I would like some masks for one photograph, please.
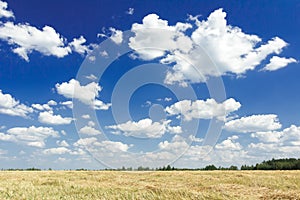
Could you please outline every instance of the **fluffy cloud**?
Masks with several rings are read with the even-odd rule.
[[[225,127],[224,125],[225,130],[233,132],[247,133],[263,131],[267,131],[276,130],[281,128],[281,125],[278,119],[277,115],[271,114],[267,114],[269,115],[255,115],[244,117],[226,122]]]
[[[35,27],[31,26],[28,24],[15,24],[12,22],[7,22],[5,23],[0,23],[0,39],[7,41],[11,45],[15,46],[13,52],[17,54],[27,61],[29,61],[28,55],[33,51],[37,51],[43,54],[48,56],[52,55],[60,58],[65,56],[72,52],[69,46],[65,46],[65,39],[58,34],[55,29],[49,26],[45,26],[40,30]]]
[[[229,137],[225,140],[215,146],[216,149],[221,150],[233,150],[237,151],[242,149],[242,148],[241,144],[235,141],[236,140],[238,139],[238,136],[234,136],[236,135]]]
[[[28,127],[17,127],[7,130],[7,134],[1,133],[0,134],[0,140],[26,144],[26,145],[41,148],[45,146],[45,141],[48,137],[52,137],[56,138],[60,136],[59,135],[58,132],[49,127],[39,127],[32,126]]]
[[[203,142],[203,138],[198,138],[193,135],[190,135],[189,138],[190,141],[195,142]]]
[[[182,133],[182,127],[180,126],[169,126],[168,124],[167,128],[167,132],[175,134],[179,134]]]
[[[115,130],[114,134],[118,134],[122,132],[123,132],[125,136],[129,136],[147,138],[159,138],[167,132],[178,134],[183,132],[180,126],[177,126],[173,127],[168,124],[172,121],[169,120],[160,122],[153,122],[150,118],[146,118],[136,122],[132,121],[129,121],[125,123],[114,125],[113,125],[105,127],[111,129]]]
[[[65,106],[71,109],[73,108],[73,102],[71,101],[66,101],[64,102],[60,102],[60,106],[61,105]]]
[[[88,126],[94,127],[96,125],[94,121],[89,121],[88,124]]]
[[[296,125],[291,125],[291,126],[281,131],[272,131],[260,132],[252,133],[251,136],[257,138],[262,142],[267,143],[275,143],[283,145],[291,145],[295,146],[300,145],[300,127],[294,126]]]
[[[0,140],[5,141],[15,141],[15,137],[13,135],[2,133],[0,131]]]
[[[184,81],[197,82],[202,82],[211,76],[219,76],[229,74],[242,75],[249,70],[254,70],[268,55],[280,53],[288,44],[277,36],[264,43],[259,36],[245,33],[238,27],[231,26],[227,23],[226,14],[222,9],[218,9],[210,14],[207,20],[199,21],[197,17],[190,17],[191,23],[182,23],[178,22],[175,26],[168,25],[168,21],[160,19],[156,14],[150,14],[144,17],[142,24],[136,23],[132,25],[131,31],[135,33],[135,36],[130,38],[129,46],[132,48],[140,59],[149,60],[162,57],[161,63],[173,65],[172,70],[167,73],[165,83],[172,84],[177,82],[184,86]],[[186,30],[192,28],[192,34],[186,33]]]
[[[48,105],[50,104],[42,104],[44,105],[38,104],[32,104],[31,107],[33,108],[41,111],[46,110],[52,110],[52,108]]]
[[[103,89],[97,84],[99,83],[92,82],[84,86],[80,85],[79,81],[75,80],[76,79],[72,79],[68,82],[64,82],[60,84],[58,82],[55,86],[58,93],[66,97],[67,98],[73,98],[77,99],[83,103],[91,106],[95,109],[103,110],[107,110],[112,105],[110,104],[106,104],[95,98],[99,96],[99,92]]]
[[[239,138],[237,135],[233,135],[224,140],[217,144],[214,148],[198,145],[192,145],[182,158],[178,162],[184,162],[189,165],[195,164],[195,167],[198,167],[199,162],[193,162],[196,161],[201,161],[204,166],[208,164],[212,164],[224,166],[233,164],[237,165],[248,164],[252,164],[266,160],[272,158],[293,157],[297,157],[299,153],[300,149],[300,127],[293,125],[282,130],[276,131],[263,131],[251,133],[251,137],[257,139],[252,141],[248,138],[245,143],[244,138],[242,143],[237,142]],[[243,137],[247,137],[250,135],[242,135]]]
[[[72,42],[68,43],[66,39],[58,33],[56,31],[53,27],[48,26],[44,26],[42,29],[32,26],[28,23],[20,23],[16,24],[10,21],[6,23],[0,22],[0,39],[5,41],[13,47],[13,52],[17,54],[21,57],[28,62],[30,57],[28,56],[31,52],[36,51],[44,55],[49,56],[55,56],[61,58],[73,52],[71,50],[80,54],[86,54],[90,52],[93,44],[87,45],[83,45],[86,41],[84,37],[74,38]],[[0,18],[4,17],[9,18],[14,18],[14,15],[12,11],[7,10],[8,4],[0,0]],[[119,32],[116,32],[114,36],[118,42]]]
[[[169,26],[168,21],[160,19],[158,15],[154,14],[150,14],[143,18],[143,24],[134,23],[132,26],[131,31],[135,33],[135,36],[130,38],[129,46],[137,53],[139,58],[146,60],[149,60],[161,57],[165,55],[165,51],[173,51],[176,49],[181,48],[186,54],[192,47],[192,42],[189,37],[185,36],[183,32],[189,28],[192,28],[192,25],[178,22],[175,26]]]
[[[253,133],[252,132],[251,137],[256,138],[257,138],[261,141],[262,141],[266,143],[279,142],[279,141],[283,134],[281,131],[270,131],[266,132],[259,132]]]
[[[193,119],[193,118],[200,119],[211,119],[216,117],[217,119],[221,120],[225,120],[225,117],[232,112],[237,110],[241,107],[240,103],[231,98],[221,103],[217,103],[214,99],[207,99],[206,101],[202,100],[190,101],[192,100],[184,100],[177,102],[174,104],[166,108],[166,112],[170,115],[179,115],[179,114],[183,115],[184,119],[185,120],[189,121]]]
[[[91,45],[84,45],[85,42],[86,44],[86,40],[83,36],[79,36],[81,37],[77,39],[75,37],[72,42],[69,43],[69,45],[72,49],[74,51],[78,53],[83,55],[90,52],[92,50],[88,47]]]
[[[94,102],[94,109],[99,110],[107,110],[111,107],[111,103],[108,103],[106,104],[100,100],[96,99]]]
[[[270,59],[270,63],[269,63],[261,70],[268,71],[273,71],[286,67],[288,64],[298,62],[293,58],[287,58],[275,56],[274,56]]]
[[[58,141],[55,143],[59,146],[64,147],[69,147],[70,145],[64,140],[60,141]]]
[[[123,42],[123,32],[120,30],[118,30],[112,27],[109,28],[109,29],[111,36],[109,37],[113,42],[119,45],[120,44]],[[108,36],[106,34],[100,33],[96,35],[99,37],[101,37],[108,38]],[[103,29],[104,33],[106,32]]]
[[[92,82],[84,86],[81,86],[79,82],[80,81],[74,80],[76,79],[72,79],[68,82],[64,82],[60,84],[58,82],[55,86],[57,90],[58,94],[65,96],[67,98],[73,98],[77,99],[86,104],[91,104],[95,99],[98,96],[99,92],[103,89],[97,84],[99,83]]]
[[[133,145],[128,145],[121,142],[111,141],[106,140],[102,141],[98,141],[97,138],[93,137],[90,137],[88,138],[79,139],[76,143],[75,141],[74,145],[75,147],[86,148],[87,148],[91,151],[95,152],[96,151],[100,153],[114,153],[125,152]]]
[[[178,135],[174,135],[171,141],[172,142],[166,141],[160,142],[158,145],[159,149],[161,150],[170,152],[175,154],[180,153],[181,153],[186,149],[189,147],[188,143],[186,142],[184,138]]]
[[[93,137],[88,137],[90,138],[81,138],[73,144],[75,147],[81,147],[90,146],[96,143],[98,143],[98,142],[97,138]]]
[[[92,136],[101,134],[101,132],[93,127],[91,126],[86,126],[82,127],[79,131],[79,133]]]
[[[300,127],[293,125],[282,130],[278,131],[274,131],[256,132],[251,134],[251,138],[256,138],[258,141],[247,139],[247,143],[240,143],[237,141],[239,137],[235,135],[231,136],[219,143],[213,148],[213,147],[197,145],[192,145],[189,149],[177,163],[184,163],[189,166],[194,165],[194,167],[199,167],[199,161],[201,161],[203,168],[205,165],[212,164],[224,166],[233,164],[237,165],[250,164],[254,164],[263,160],[267,160],[271,158],[293,157],[297,157],[299,153],[300,149]],[[243,135],[244,138],[250,135]],[[246,144],[249,142],[251,144]]]
[[[47,124],[56,125],[60,125],[69,124],[71,123],[73,119],[68,117],[65,117],[65,118],[60,115],[54,115],[52,111],[47,111],[39,113],[39,117],[38,118],[39,122]]]
[[[68,153],[72,152],[71,151],[71,150],[65,147],[59,147],[57,148],[52,148],[43,150],[43,153],[47,155],[60,155]]]
[[[90,115],[87,114],[80,116],[84,119],[90,119],[91,118]]]
[[[0,18],[4,17],[7,18],[14,18],[14,15],[12,11],[7,10],[8,6],[7,2],[2,1],[0,0]]]
[[[251,143],[248,145],[248,149],[249,153],[257,157],[263,155],[269,158],[271,157],[269,156],[276,157],[297,157],[299,153],[300,149],[300,127],[294,126],[296,125],[291,125],[290,127],[286,128],[281,131],[273,131],[259,132],[253,133],[250,135],[254,138],[256,138],[260,141],[257,143]]]
[[[48,104],[32,104],[31,107],[37,110],[41,111],[46,110],[51,111],[52,109],[51,105],[52,106],[56,106],[57,104],[57,102],[53,100],[50,100],[46,103]]]
[[[98,146],[104,150],[108,150],[106,151],[116,153],[119,152],[126,152],[130,147],[130,146],[121,142],[110,141],[106,140],[107,141],[103,141],[96,146]]]
[[[123,32],[119,30],[117,30],[114,28],[110,27],[109,30],[110,30],[112,34],[110,38],[111,38],[111,40],[117,44],[121,44],[123,40]]]
[[[9,94],[4,94],[3,95],[2,90],[0,90],[0,113],[9,115],[13,116],[17,116],[26,117],[28,114],[33,112],[33,110],[32,108],[20,103],[19,101],[18,101]]]
[[[57,104],[57,102],[53,100],[49,100],[47,104],[50,106],[56,106]]]
[[[87,159],[87,160],[91,158],[90,156],[87,156],[87,154],[85,150],[80,148],[77,149],[70,152],[71,156],[72,155],[82,156],[78,159],[82,160]],[[86,157],[81,157],[84,156]]]

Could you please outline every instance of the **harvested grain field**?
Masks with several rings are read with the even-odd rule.
[[[2,171],[0,174],[0,199],[49,199],[53,200],[60,199],[161,199],[300,199],[300,171],[192,171],[136,172],[88,171]]]

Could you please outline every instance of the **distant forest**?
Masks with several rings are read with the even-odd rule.
[[[255,165],[243,165],[241,166],[240,170],[300,170],[300,159],[292,158],[278,159],[274,159],[274,158],[271,160],[261,162],[263,163],[258,163]],[[178,169],[173,167],[167,166],[168,167],[159,168],[155,170],[163,170],[161,171],[168,170],[236,170],[240,169],[236,166],[224,167],[217,167],[214,165],[209,165],[203,168],[195,169]]]
[[[258,163],[255,165],[242,165],[240,169],[241,170],[300,170],[300,159],[292,158],[278,159],[274,159],[274,158],[271,160],[261,162],[263,163]],[[204,170],[202,171],[209,170],[239,170],[239,168],[238,167],[233,165],[229,167],[217,167],[214,165],[209,165],[203,168],[192,168],[194,169],[188,168],[176,168],[169,165],[166,166],[157,168],[141,167],[143,166],[141,166],[137,168],[136,169],[131,167],[127,168],[123,167],[118,169],[105,169],[103,170],[118,171],[162,171],[183,170]],[[16,171],[41,171],[42,169],[38,169],[39,168],[31,167],[33,168],[21,169],[3,169],[1,170]],[[85,169],[81,168],[83,169],[75,169],[78,171],[98,171],[96,170],[91,170]],[[50,168],[48,169],[44,169],[42,170],[53,170]]]
[[[290,158],[286,159],[274,159],[266,161],[261,162],[263,163],[256,164],[254,167],[253,165],[251,166],[243,165],[241,166],[241,170],[300,170],[300,159]]]

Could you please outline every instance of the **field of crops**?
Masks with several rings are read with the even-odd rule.
[[[145,172],[80,171],[2,171],[0,174],[0,199],[49,199],[53,200],[60,199],[151,199],[256,199],[300,199],[300,171],[167,171]]]

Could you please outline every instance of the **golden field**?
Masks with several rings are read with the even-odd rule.
[[[100,171],[0,171],[0,199],[15,199],[19,200],[24,199],[38,200],[47,199],[51,200],[66,199],[105,199],[109,200],[114,199],[168,199],[172,200],[183,199],[300,199],[300,171],[165,171],[143,172]]]

